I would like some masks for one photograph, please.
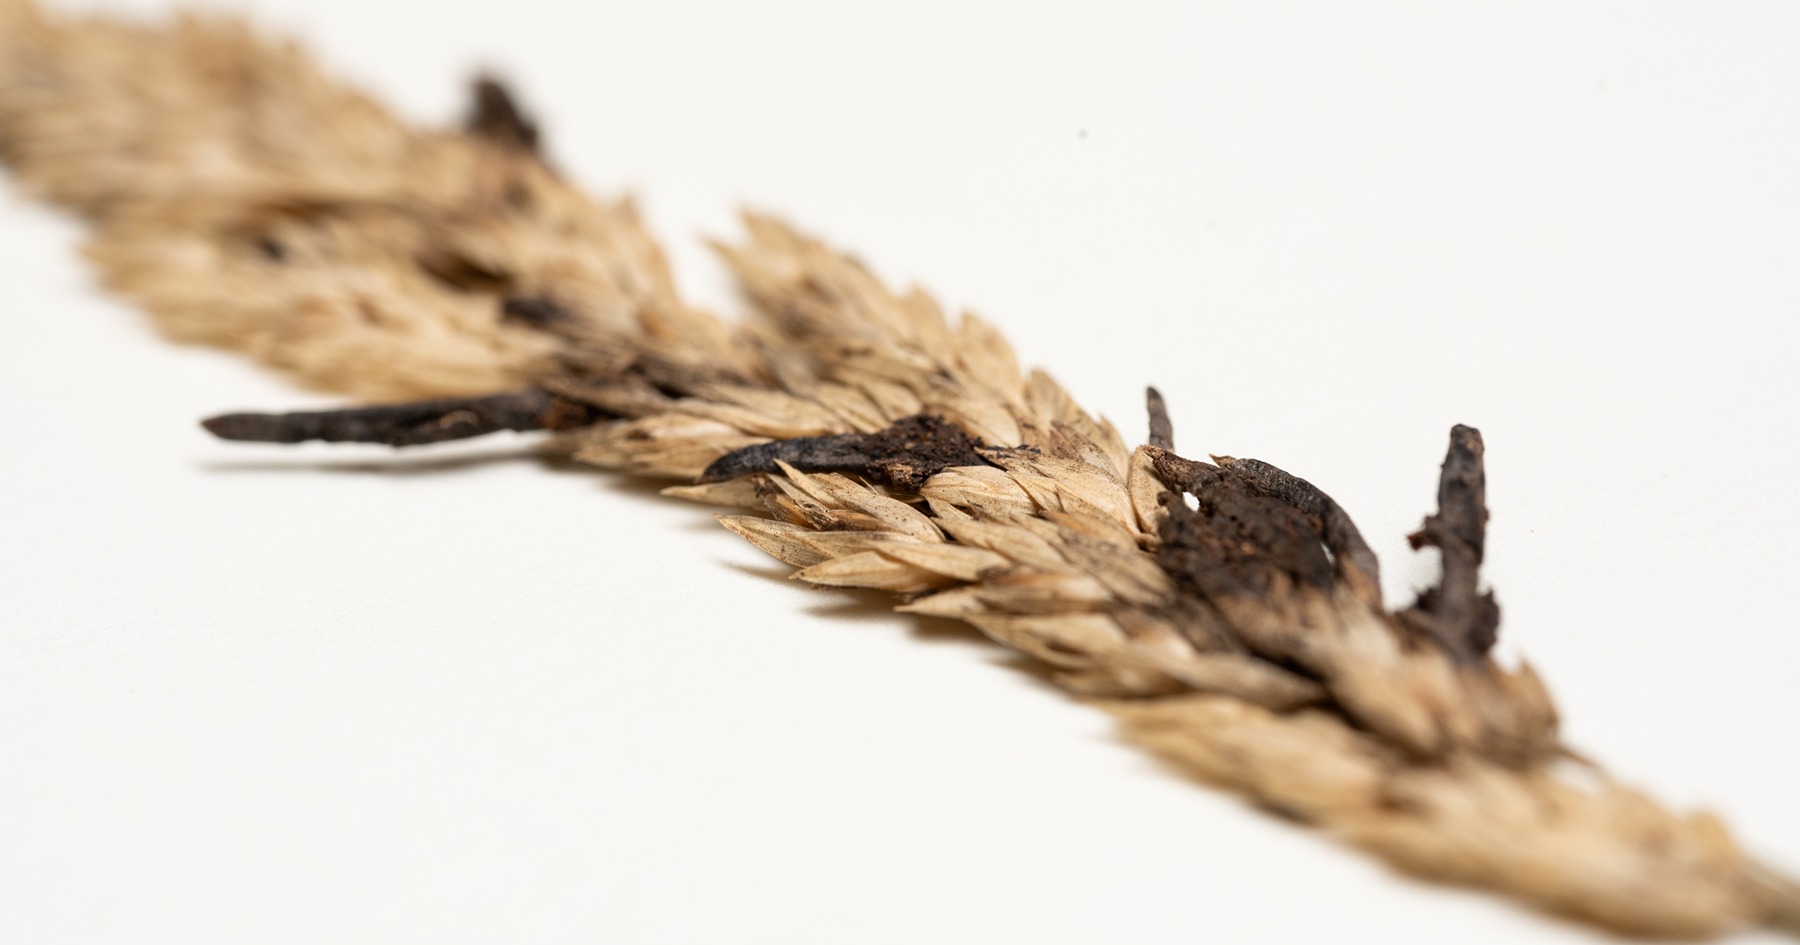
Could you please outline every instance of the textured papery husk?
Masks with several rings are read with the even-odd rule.
[[[1800,916],[1793,884],[1744,856],[1711,814],[1677,814],[1569,759],[1550,697],[1530,667],[1502,668],[1476,633],[1455,638],[1451,606],[1390,612],[1380,600],[1373,557],[1330,498],[1269,465],[1223,457],[1215,467],[1179,459],[1161,397],[1152,397],[1153,445],[1132,449],[1111,423],[1086,413],[1047,373],[1022,369],[1000,333],[972,314],[951,319],[922,291],[893,292],[860,264],[766,216],[746,216],[747,241],[718,247],[753,304],[747,319],[731,325],[682,303],[662,254],[629,201],[594,202],[561,178],[536,150],[536,130],[492,82],[481,86],[469,132],[420,132],[322,74],[299,52],[226,19],[192,17],[150,28],[100,18],[47,20],[24,0],[0,0],[0,152],[20,187],[86,216],[94,228],[88,251],[107,285],[141,303],[171,337],[238,349],[313,386],[366,400],[463,397],[527,387],[532,410],[495,428],[530,426],[541,403],[590,425],[556,436],[550,447],[604,468],[681,482],[665,493],[736,509],[720,522],[817,585],[891,590],[906,612],[965,620],[999,643],[1047,664],[1058,683],[1117,716],[1127,736],[1196,776],[1281,810],[1422,877],[1495,889],[1558,912],[1638,935],[1697,936]],[[1200,554],[1243,521],[1298,531],[1302,556],[1282,561],[1273,543],[1225,569]],[[910,422],[926,437],[951,429],[977,445],[954,463],[890,462],[891,433]],[[1189,512],[1182,499],[1239,503],[1230,515]],[[264,430],[280,417],[217,429]]]
[[[1426,878],[1497,889],[1555,911],[1634,935],[1699,938],[1727,931],[1750,917],[1773,918],[1791,892],[1757,874],[1716,816],[1707,813],[1675,814],[1640,794],[1572,761],[1518,768],[1466,757],[1433,767],[1413,764],[1379,741],[1327,714],[1307,711],[1283,715],[1243,702],[1207,694],[1104,705],[1120,719],[1128,737],[1207,782],[1234,789],[1381,856],[1403,870]]]

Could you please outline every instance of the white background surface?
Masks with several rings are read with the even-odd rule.
[[[775,210],[997,322],[1022,352],[1139,438],[1141,384],[1163,387],[1184,449],[1266,458],[1322,484],[1358,516],[1400,602],[1434,573],[1402,540],[1431,506],[1447,427],[1467,421],[1486,433],[1493,518],[1488,573],[1501,595],[1507,653],[1528,652],[1562,703],[1569,740],[1669,801],[1719,808],[1755,851],[1800,869],[1796,571],[1795,315],[1800,312],[1800,9],[1791,5],[1119,6],[1079,12],[1043,5],[424,3],[285,0],[257,5],[262,21],[301,33],[328,62],[420,121],[450,121],[474,66],[500,66],[544,119],[555,160],[591,188],[637,190],[696,299],[736,306],[700,234],[733,236],[736,204]],[[226,355],[164,344],[132,308],[97,291],[77,256],[79,225],[11,194],[0,205],[0,939],[9,942],[974,942],[1595,941],[1593,934],[1489,898],[1395,878],[1370,860],[1169,773],[1113,738],[1106,723],[970,637],[886,614],[877,598],[806,590],[694,508],[612,476],[543,464],[515,437],[420,450],[237,447],[208,441],[193,421],[214,411],[322,402]]]

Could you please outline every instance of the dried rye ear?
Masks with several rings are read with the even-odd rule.
[[[817,585],[891,590],[901,611],[958,619],[1047,666],[1060,685],[1117,717],[1126,736],[1199,777],[1281,810],[1421,876],[1485,887],[1628,934],[1700,937],[1762,922],[1800,929],[1800,889],[1743,854],[1714,816],[1675,813],[1610,779],[1562,745],[1554,704],[1530,666],[1503,667],[1490,658],[1501,610],[1480,580],[1486,524],[1484,442],[1472,427],[1452,429],[1435,512],[1412,540],[1443,553],[1442,581],[1398,611],[1381,600],[1378,561],[1346,511],[1315,485],[1257,459],[1182,457],[1163,397],[1148,392],[1149,442],[1133,449],[1110,422],[1085,412],[1047,373],[1022,368],[1003,337],[973,314],[951,318],[923,291],[893,292],[859,263],[769,217],[746,216],[747,240],[719,248],[753,305],[731,324],[682,302],[661,253],[628,201],[594,202],[544,160],[541,128],[498,80],[478,80],[462,130],[419,131],[321,73],[298,51],[225,18],[189,17],[155,28],[100,18],[47,18],[26,0],[0,0],[0,153],[20,187],[84,216],[93,228],[88,252],[108,285],[140,302],[170,336],[238,349],[317,387],[387,404],[332,411],[217,416],[206,427],[226,439],[367,441],[405,447],[505,430],[553,430],[550,447],[600,467],[679,482],[667,494],[733,508],[720,522]]]

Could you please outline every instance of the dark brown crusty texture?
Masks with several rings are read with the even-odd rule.
[[[398,447],[458,440],[500,431],[568,430],[590,425],[604,416],[597,409],[538,388],[479,397],[447,398],[326,411],[227,414],[205,420],[202,425],[214,435],[227,440],[290,443],[310,441],[378,443]]]
[[[1157,459],[1158,474],[1173,491],[1161,497],[1168,516],[1162,527],[1158,563],[1188,592],[1206,598],[1235,595],[1261,599],[1290,584],[1325,591],[1333,584],[1333,569],[1317,519],[1311,518],[1294,506],[1258,492],[1241,479],[1216,466],[1166,454]],[[1189,509],[1181,495],[1195,496],[1195,508]]]
[[[903,418],[878,431],[772,441],[734,450],[710,464],[698,479],[702,483],[720,482],[750,474],[779,472],[781,462],[804,472],[835,472],[855,474],[877,484],[905,492],[916,492],[933,476],[950,467],[990,465],[979,452],[980,444],[959,425],[939,416],[922,415]]]
[[[1479,569],[1483,559],[1488,515],[1485,496],[1484,444],[1478,430],[1458,424],[1452,431],[1449,450],[1442,468],[1438,498],[1440,512],[1427,518],[1419,531],[1408,537],[1413,548],[1436,547],[1442,553],[1443,575],[1438,585],[1422,593],[1416,603],[1398,616],[1406,626],[1431,639],[1464,661],[1475,661],[1488,654],[1497,639],[1500,611],[1492,592],[1479,591]]]

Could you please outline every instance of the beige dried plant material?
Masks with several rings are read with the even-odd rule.
[[[855,261],[767,216],[746,216],[747,240],[718,247],[753,303],[745,319],[727,323],[681,302],[662,254],[628,201],[594,202],[563,179],[540,156],[537,130],[498,84],[481,82],[463,131],[418,131],[321,73],[299,52],[227,19],[192,17],[152,28],[103,19],[47,18],[24,0],[0,0],[0,151],[18,187],[83,215],[93,226],[88,252],[108,286],[140,303],[171,337],[235,348],[318,388],[387,404],[343,411],[216,417],[207,426],[228,439],[427,443],[505,429],[558,431],[551,447],[603,468],[678,482],[664,493],[738,510],[719,521],[814,584],[896,592],[900,611],[959,619],[1047,666],[1061,685],[1118,717],[1128,737],[1198,776],[1283,811],[1419,875],[1492,889],[1626,934],[1706,936],[1757,923],[1800,923],[1796,886],[1743,854],[1714,816],[1672,812],[1580,761],[1561,744],[1553,702],[1528,664],[1508,669],[1489,657],[1499,611],[1478,585],[1486,516],[1481,436],[1465,426],[1453,430],[1436,513],[1413,540],[1443,551],[1444,581],[1402,611],[1382,602],[1376,560],[1347,514],[1317,487],[1258,460],[1193,461],[1176,454],[1167,409],[1151,391],[1149,443],[1135,448],[1041,371],[1022,369],[1002,335],[973,315],[951,319],[922,291],[895,292]]]

